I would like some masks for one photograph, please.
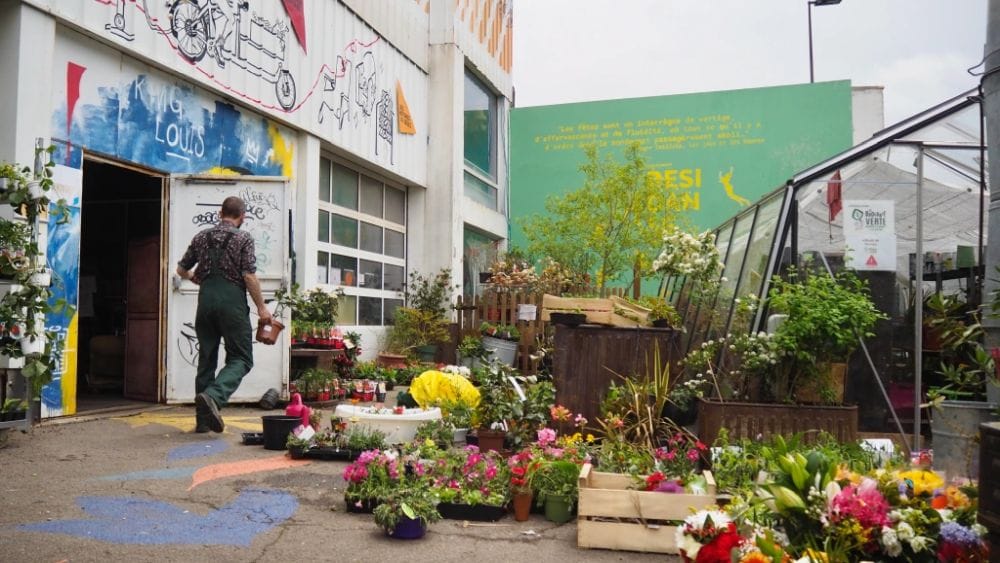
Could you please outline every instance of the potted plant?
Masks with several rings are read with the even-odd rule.
[[[347,484],[345,492],[345,503],[348,512],[369,512],[385,498],[389,493],[405,484],[406,472],[397,455],[380,449],[362,450],[354,462],[350,463],[343,471],[343,477]],[[349,437],[348,446],[353,449],[356,445],[352,444],[353,435]]]
[[[373,512],[376,524],[389,536],[398,539],[418,539],[425,535],[428,525],[440,519],[440,515],[437,510],[438,500],[427,487],[417,484],[398,489],[386,495]]]
[[[434,464],[429,465],[425,476],[431,484],[431,491],[441,500],[438,509],[442,517],[455,520],[496,521],[503,516],[509,497],[509,468],[500,454],[494,451],[482,451],[475,445],[459,449],[444,450]]]
[[[466,336],[462,340],[456,350],[459,358],[460,365],[470,368],[475,368],[483,364],[487,363],[491,352],[484,347],[482,338],[474,336]]]
[[[659,297],[647,297],[640,303],[649,309],[648,319],[653,327],[659,328],[678,327],[683,325],[680,316],[671,304],[664,299]]]
[[[291,459],[302,459],[306,457],[306,452],[312,445],[312,440],[300,438],[293,433],[289,433],[286,443],[286,448],[288,451]]]
[[[483,345],[486,350],[493,353],[497,360],[510,366],[514,366],[516,358],[518,345],[520,340],[520,332],[514,325],[496,324],[485,321],[480,326]]]
[[[504,441],[507,432],[508,420],[515,420],[524,415],[523,404],[507,377],[513,374],[513,370],[508,365],[494,363],[485,370],[479,388],[481,399],[476,410],[478,423],[477,436],[479,447],[485,451],[494,450],[498,451],[503,449]]]
[[[537,470],[532,480],[533,485],[538,494],[538,505],[545,505],[545,517],[550,521],[558,523],[565,523],[572,519],[572,511],[579,494],[579,486],[580,468],[576,463],[560,460],[544,462]]]
[[[464,443],[469,429],[471,428],[473,415],[474,411],[474,407],[467,402],[462,400],[447,400],[440,403],[444,418],[448,423],[452,429],[452,442],[456,444]]]
[[[535,450],[529,447],[523,449],[509,458],[507,463],[511,473],[511,481],[512,507],[516,521],[528,521],[533,498],[533,476],[541,464],[540,456],[536,454]]]
[[[457,286],[453,286],[450,269],[442,269],[434,276],[425,276],[415,271],[410,273],[407,289],[407,307],[400,307],[395,311],[394,337],[408,353],[415,353],[422,361],[431,362],[436,359],[438,345],[450,341],[449,321],[446,316],[451,307],[452,293]]]

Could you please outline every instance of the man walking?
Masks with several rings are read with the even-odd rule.
[[[177,274],[182,278],[191,280],[200,286],[195,326],[199,347],[199,356],[195,384],[196,432],[222,432],[225,426],[218,409],[224,406],[253,366],[252,349],[252,332],[246,295],[248,291],[261,320],[269,323],[272,316],[264,302],[256,272],[255,246],[252,235],[239,229],[245,218],[246,205],[240,197],[230,196],[223,201],[218,224],[196,234],[177,266]],[[225,343],[225,364],[217,374],[220,339]]]

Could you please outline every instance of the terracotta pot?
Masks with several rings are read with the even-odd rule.
[[[478,439],[479,441],[478,446],[481,451],[495,451],[499,452],[503,450],[503,445],[506,434],[504,431],[497,431],[480,428],[477,432]]]
[[[521,522],[526,521],[529,519],[533,498],[533,494],[529,492],[527,493],[515,493],[512,500],[514,515],[515,520]]]

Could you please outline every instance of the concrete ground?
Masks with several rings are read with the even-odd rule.
[[[154,407],[138,413],[104,415],[44,423],[29,433],[9,432],[0,457],[0,561],[22,562],[189,561],[436,561],[506,562],[511,561],[680,561],[668,555],[577,549],[575,523],[557,526],[536,515],[522,524],[508,517],[493,525],[445,520],[433,524],[425,539],[409,541],[387,539],[368,516],[344,512],[342,462],[289,460],[284,453],[241,444],[241,432],[260,431],[261,410],[235,407],[222,410],[228,426],[224,434],[193,434],[193,407]]]

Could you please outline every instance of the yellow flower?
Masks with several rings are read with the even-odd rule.
[[[915,469],[899,473],[899,479],[903,481],[909,488],[912,488],[914,496],[927,495],[933,494],[934,490],[941,488],[944,484],[944,480],[936,473],[932,471]]]
[[[838,467],[835,479],[837,481],[848,481],[852,484],[857,485],[861,483],[861,475],[851,471],[845,464]]]
[[[970,500],[966,494],[961,491],[958,487],[952,485],[947,487],[945,493],[948,500],[948,506],[954,508],[959,508],[968,507],[970,504]]]
[[[740,559],[740,563],[772,563],[771,557],[765,556],[762,552],[758,551],[754,551],[745,555]]]
[[[593,434],[588,433],[586,437],[586,441],[589,443],[593,443],[595,440],[595,438]]]
[[[803,557],[796,561],[801,563],[829,563],[829,561],[826,553],[809,548],[803,553]]]
[[[430,447],[435,446],[435,444],[434,440],[430,438],[426,438],[424,442],[424,445]]]

